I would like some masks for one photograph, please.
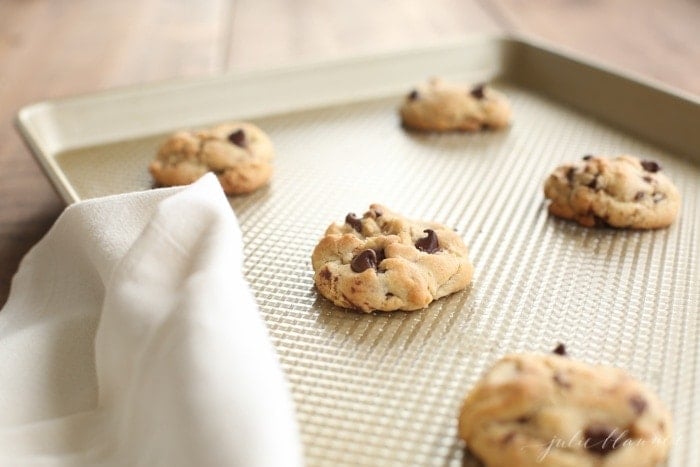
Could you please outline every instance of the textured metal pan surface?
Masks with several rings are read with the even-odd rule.
[[[574,358],[623,367],[656,390],[674,413],[675,433],[670,466],[687,466],[700,459],[700,403],[695,394],[700,385],[700,215],[700,168],[692,163],[505,79],[496,85],[513,100],[515,124],[507,131],[476,134],[419,135],[402,131],[396,114],[400,95],[254,120],[272,137],[277,149],[276,171],[270,186],[251,195],[230,199],[244,233],[247,277],[254,290],[291,385],[309,465],[462,465],[463,447],[456,437],[456,419],[462,398],[487,367],[506,352],[547,351],[564,341]],[[413,313],[365,314],[341,310],[315,294],[309,255],[329,222],[341,221],[347,212],[363,212],[371,202],[380,202],[407,216],[435,220],[455,227],[469,245],[475,271],[472,287]],[[553,166],[589,153],[614,155],[628,153],[659,161],[681,191],[683,200],[681,218],[668,229],[648,232],[585,228],[547,216],[541,184]],[[150,187],[146,166],[162,135],[64,152],[55,158],[81,199]]]
[[[464,452],[456,436],[456,419],[461,399],[490,364],[508,351],[549,351],[558,342],[565,342],[574,358],[623,367],[658,391],[673,413],[676,427],[670,466],[692,465],[700,459],[700,406],[694,393],[700,385],[700,215],[700,134],[695,127],[700,115],[699,99],[522,39],[477,37],[464,44],[338,62],[151,85],[32,105],[21,110],[16,123],[56,190],[68,202],[151,187],[146,167],[166,131],[240,118],[251,119],[267,130],[277,147],[276,173],[270,186],[249,196],[230,199],[244,232],[247,274],[291,383],[309,465],[461,465]],[[476,270],[471,289],[440,300],[419,312],[365,315],[336,308],[314,292],[309,254],[326,226],[351,211],[360,213],[372,202],[380,202],[408,216],[439,221],[454,226],[469,245]],[[682,217],[668,229],[648,232],[585,228],[547,216],[541,182],[556,164],[590,154],[630,153],[659,161],[683,193]],[[428,73],[472,82],[500,77],[498,84],[514,101],[515,125],[504,133],[416,135],[401,130],[395,110],[404,92]]]

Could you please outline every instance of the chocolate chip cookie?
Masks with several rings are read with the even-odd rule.
[[[511,116],[511,108],[508,100],[503,94],[484,84],[471,86],[446,82],[438,78],[432,78],[425,84],[419,86],[408,93],[400,109],[400,114],[404,127],[411,129],[429,131],[475,131],[488,128],[493,129],[503,128],[509,124]]]
[[[599,467],[616,466],[653,467],[664,460],[670,448],[671,426],[670,414],[656,395],[622,370],[611,367],[590,365],[570,359],[560,353],[548,355],[530,354],[508,355],[497,362],[476,385],[464,401],[459,419],[459,435],[465,441],[470,452],[487,466],[538,466],[545,467],[582,466]]]
[[[323,237],[313,251],[312,264],[315,273],[314,281],[319,292],[338,306],[366,311],[414,310],[427,307],[432,301],[465,288],[470,283],[473,269],[468,257],[468,250],[458,233],[440,224],[407,219],[378,204],[373,204],[361,218],[350,212],[342,224],[333,224],[328,227]]]
[[[181,131],[173,134],[162,144],[155,159],[149,166],[149,171],[158,184],[165,186],[182,185],[192,183],[210,170],[216,174],[226,194],[231,195],[250,193],[268,182],[272,172],[271,162],[274,154],[272,143],[265,133],[253,124],[241,122],[233,122],[216,126],[212,128],[198,131]]]
[[[576,221],[585,227],[608,226],[620,228],[649,229],[663,228],[671,224],[677,216],[680,205],[680,196],[676,187],[662,172],[661,166],[656,162],[648,160],[640,160],[633,156],[623,155],[615,158],[587,155],[580,161],[562,165],[556,168],[544,184],[545,197],[551,200],[548,211],[555,216]]]

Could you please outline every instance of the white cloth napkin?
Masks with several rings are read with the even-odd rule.
[[[189,187],[154,190],[85,201],[67,208],[46,236],[26,255],[13,281],[9,300],[0,314],[0,466],[301,466],[301,449],[291,398],[278,361],[252,295],[242,275],[242,237],[234,215],[214,175],[208,175]]]

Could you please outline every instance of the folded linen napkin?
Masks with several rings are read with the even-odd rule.
[[[0,314],[0,466],[301,466],[301,449],[291,399],[280,366],[253,298],[242,275],[242,237],[232,211],[214,175],[208,175],[189,187],[153,190],[86,201],[68,207],[48,233],[25,257],[12,283],[10,298]]]

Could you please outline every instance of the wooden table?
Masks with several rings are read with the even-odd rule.
[[[300,61],[320,60],[459,40],[475,33],[509,32],[537,36],[602,61],[651,77],[695,94],[700,94],[700,5],[699,0],[537,0],[295,0],[116,0],[7,0],[0,3],[0,306],[6,302],[11,280],[24,254],[46,233],[64,207],[13,128],[14,114],[24,105],[41,100],[119,86],[183,76],[197,76],[228,71],[274,66]]]

